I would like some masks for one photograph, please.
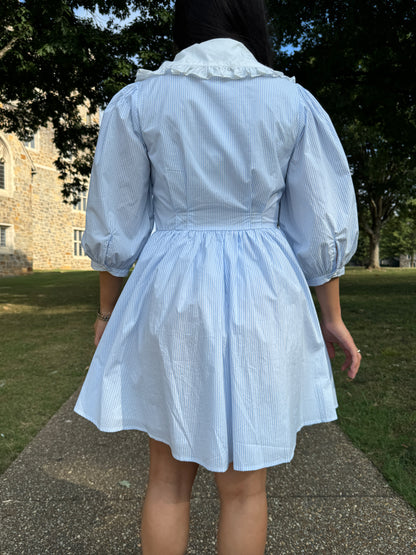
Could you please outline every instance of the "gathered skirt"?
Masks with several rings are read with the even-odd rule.
[[[74,410],[105,432],[135,429],[144,431],[151,437],[169,445],[175,459],[199,463],[210,471],[225,472],[232,461],[235,470],[248,471],[289,462],[294,454],[297,432],[305,425],[335,420],[337,404],[331,365],[310,291],[298,262],[280,228],[266,227],[240,230],[156,230],[149,238],[119,298],[92,360]]]

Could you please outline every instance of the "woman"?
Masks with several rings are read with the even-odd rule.
[[[190,493],[199,463],[214,473],[222,504],[218,532],[218,552],[223,555],[256,555],[264,552],[267,533],[266,468],[292,460],[297,432],[302,426],[335,420],[337,403],[330,362],[336,343],[346,352],[343,368],[354,379],[362,358],[341,318],[338,280],[356,249],[358,232],[355,196],[347,161],[328,115],[308,91],[270,66],[271,56],[263,0],[177,0],[173,35],[180,54],[154,72],[139,70],[136,81],[119,92],[106,108],[98,140],[88,199],[86,228],[82,242],[95,270],[100,271],[100,310],[95,326],[97,349],[74,410],[106,432],[137,428],[148,433],[150,444],[149,482],[142,513],[141,538],[144,555],[185,553],[188,539]],[[314,286],[321,309],[320,324],[308,286]],[[122,291],[122,279],[136,260],[135,268]]]

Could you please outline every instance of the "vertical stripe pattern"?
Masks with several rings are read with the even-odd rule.
[[[240,79],[207,79],[169,73],[129,85],[115,96],[105,112],[94,162],[87,207],[87,222],[82,244],[94,268],[124,277],[136,262],[96,351],[74,410],[106,432],[137,428],[170,445],[175,458],[199,463],[211,471],[224,472],[232,460],[236,470],[252,470],[287,462],[293,457],[297,432],[302,426],[336,419],[337,404],[330,363],[309,289],[344,273],[344,267],[356,250],[358,231],[355,195],[345,154],[328,115],[308,91],[291,81],[268,76]]]

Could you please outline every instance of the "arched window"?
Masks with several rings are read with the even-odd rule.
[[[2,158],[0,158],[0,189],[3,189],[3,191],[6,187],[5,168],[5,160]]]
[[[13,193],[13,178],[12,157],[8,146],[5,140],[0,136],[0,194],[8,196]]]

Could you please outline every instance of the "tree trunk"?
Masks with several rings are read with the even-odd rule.
[[[368,268],[371,269],[380,269],[379,249],[380,237],[380,230],[376,231],[373,231],[373,233],[369,235],[370,239],[370,260]]]
[[[363,228],[369,237],[369,260],[368,269],[380,269],[380,250],[379,248],[380,244],[381,230],[391,210],[391,203],[386,203],[382,195],[374,198],[370,198],[369,206],[371,217],[371,223],[363,220],[361,222]]]

